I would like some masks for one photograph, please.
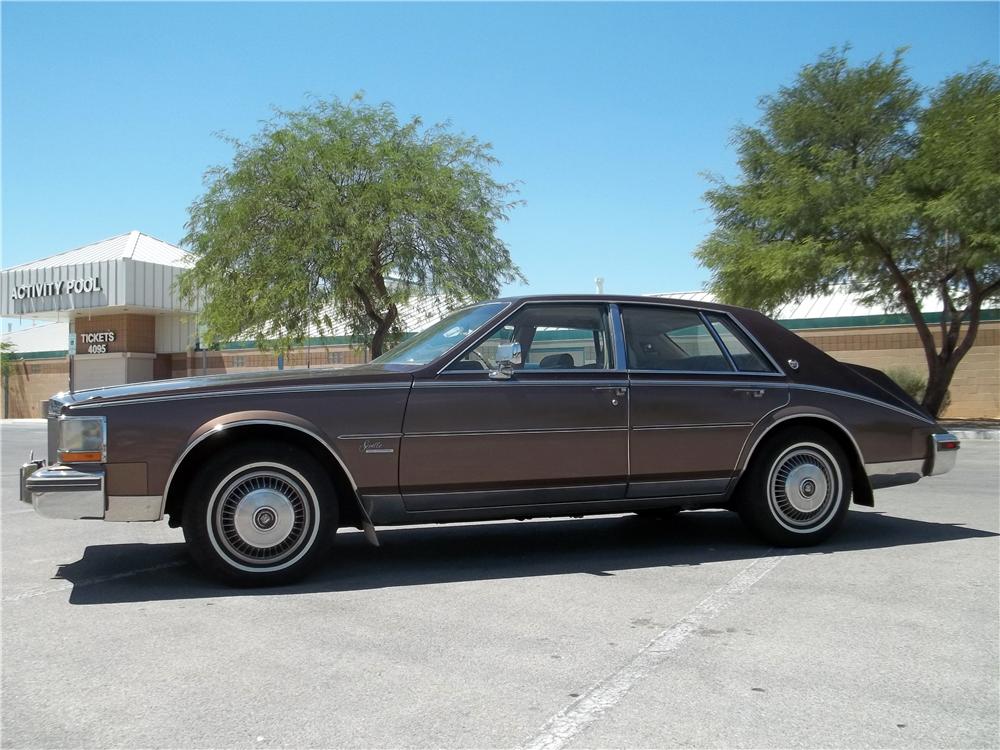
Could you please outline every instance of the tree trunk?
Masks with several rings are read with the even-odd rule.
[[[398,316],[398,311],[395,305],[390,305],[389,310],[376,321],[376,327],[371,340],[371,355],[373,359],[381,355],[386,349],[386,343],[392,328]]]
[[[994,289],[994,284],[985,290],[981,289],[971,269],[966,269],[965,273],[970,292],[967,307],[962,311],[956,310],[951,304],[946,288],[941,291],[946,303],[942,315],[942,339],[940,351],[932,344],[929,350],[925,344],[925,353],[928,364],[928,381],[922,405],[937,419],[947,400],[949,386],[960,363],[975,342],[979,330],[982,303]],[[965,332],[962,336],[962,327],[967,318]],[[926,328],[926,323],[921,317],[920,323]]]
[[[928,379],[922,405],[934,418],[938,417],[946,401],[949,387],[957,367],[974,343],[978,333],[982,303],[1000,286],[1000,282],[995,282],[984,289],[980,285],[972,268],[962,270],[969,290],[968,302],[964,310],[955,309],[948,291],[947,283],[958,271],[953,272],[942,279],[940,290],[943,304],[941,323],[941,346],[939,351],[930,328],[922,312],[912,286],[888,250],[876,243],[883,254],[886,268],[893,278],[905,309],[910,315],[921,342],[928,368]],[[962,332],[963,322],[968,321],[963,337]]]
[[[929,368],[927,386],[922,401],[922,406],[933,416],[937,418],[945,404],[948,394],[948,390],[958,362],[953,356],[950,362],[943,362],[939,357],[935,357]]]

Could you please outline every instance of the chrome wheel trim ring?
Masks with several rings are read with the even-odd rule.
[[[314,489],[301,473],[283,464],[270,462],[257,462],[236,468],[217,484],[208,505],[206,518],[209,538],[216,552],[233,568],[250,572],[273,572],[287,568],[302,558],[312,547],[319,530],[319,503]]]
[[[772,464],[767,480],[766,491],[769,508],[776,521],[784,528],[794,533],[812,533],[824,527],[833,519],[842,501],[843,489],[843,479],[838,462],[827,449],[817,443],[798,443],[785,449]]]

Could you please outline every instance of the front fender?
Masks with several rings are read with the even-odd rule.
[[[362,526],[369,541],[377,546],[378,542],[372,522],[361,501],[358,486],[349,468],[326,433],[316,425],[303,417],[285,412],[270,410],[246,410],[217,416],[203,423],[192,433],[182,450],[175,457],[162,494],[160,518],[164,516],[172,484],[182,467],[199,445],[226,431],[257,425],[266,425],[297,430],[305,435],[333,458],[349,484],[352,497],[362,520]]]

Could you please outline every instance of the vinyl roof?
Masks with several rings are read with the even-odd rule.
[[[129,259],[169,266],[186,266],[190,261],[190,254],[176,246],[147,234],[137,231],[131,231],[38,260],[12,267],[4,271],[38,269],[122,259]]]

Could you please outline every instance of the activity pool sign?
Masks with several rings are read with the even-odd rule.
[[[65,294],[76,294],[102,291],[100,277],[93,276],[84,278],[60,280],[49,282],[42,282],[17,286],[12,289],[10,300],[20,300],[57,296]]]

